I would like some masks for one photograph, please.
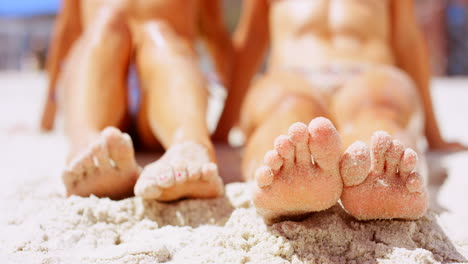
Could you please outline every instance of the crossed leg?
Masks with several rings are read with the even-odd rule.
[[[426,211],[428,204],[427,192],[421,177],[425,164],[418,165],[418,154],[406,145],[419,151],[418,142],[423,136],[423,123],[421,107],[415,87],[408,77],[398,70],[387,67],[383,67],[364,74],[347,83],[334,98],[332,109],[334,116],[345,146],[349,147],[344,153],[340,166],[340,172],[343,178],[344,187],[341,199],[343,205],[348,212],[359,219],[390,219],[394,218],[413,219],[421,217]],[[370,149],[364,143],[370,144]]]
[[[207,98],[208,94],[205,81],[199,69],[194,49],[187,40],[182,38],[165,23],[153,21],[139,25],[136,30],[139,37],[137,48],[136,61],[143,90],[142,96],[143,100],[139,117],[139,128],[143,141],[153,142],[155,137],[167,151],[161,159],[145,167],[135,187],[135,194],[145,198],[163,201],[175,200],[183,197],[206,198],[219,196],[223,191],[223,185],[218,173],[213,146],[210,140],[206,119]]]
[[[133,146],[130,138],[127,134],[121,133],[117,127],[124,128],[127,116],[126,76],[130,53],[130,35],[127,27],[123,21],[121,14],[111,9],[104,9],[97,18],[93,27],[86,31],[72,49],[60,80],[62,88],[62,99],[65,118],[65,128],[70,144],[69,163],[63,174],[63,178],[68,195],[76,195],[87,196],[91,194],[115,198],[130,196],[139,173],[139,168],[135,162]]]

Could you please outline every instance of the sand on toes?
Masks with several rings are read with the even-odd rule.
[[[143,169],[140,177],[135,186],[135,194],[146,199],[154,199],[160,201],[171,201],[183,198],[212,198],[217,197],[223,194],[224,190],[222,179],[219,175],[217,165],[211,161],[206,148],[193,142],[187,142],[171,146],[160,159],[150,164]]]
[[[62,178],[67,190],[67,195],[88,196],[92,194],[101,197],[109,197],[115,199],[125,198],[133,195],[133,188],[141,170],[135,160],[133,144],[129,135],[121,132],[117,128],[109,127],[102,131],[96,140],[83,151],[73,158],[62,174]]]
[[[263,216],[266,222],[272,222],[285,218],[323,210],[331,207],[338,201],[342,191],[342,180],[339,174],[339,162],[341,155],[341,140],[334,126],[328,119],[319,117],[311,121],[308,127],[302,123],[296,123],[290,126],[288,134],[277,137],[274,143],[274,149],[266,153],[264,157],[264,165],[256,170],[255,175],[256,186],[254,187],[253,202],[259,214]]]
[[[360,220],[379,219],[416,219],[424,215],[428,206],[428,195],[422,179],[416,170],[418,156],[414,150],[407,148],[398,140],[393,140],[388,133],[381,131],[376,131],[372,137],[370,151],[364,143],[358,142],[351,145],[345,152],[340,163],[340,173],[343,178],[344,187],[341,199],[342,204],[349,213]]]

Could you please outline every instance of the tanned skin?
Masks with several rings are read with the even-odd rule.
[[[243,4],[241,19],[234,36],[235,59],[228,99],[215,135],[216,140],[226,141],[230,128],[238,124],[247,136],[242,169],[245,180],[255,180],[254,203],[266,220],[323,210],[335,204],[339,198],[348,212],[359,219],[418,218],[427,210],[427,192],[423,183],[425,162],[421,161],[417,166],[418,153],[423,153],[419,143],[425,136],[432,150],[455,151],[467,149],[464,145],[443,141],[435,118],[429,88],[429,70],[425,44],[415,21],[413,2],[408,0],[366,1],[344,0],[337,1],[323,0],[312,1],[302,0],[269,1],[265,0],[245,0]],[[250,84],[262,61],[268,48],[270,52],[266,73]],[[330,88],[328,82],[337,79],[337,84]]]
[[[216,70],[221,80],[225,82],[230,79],[232,52],[230,37],[224,26],[220,0],[124,0],[120,1],[106,0],[66,0],[57,20],[48,65],[50,79],[48,96],[42,124],[43,129],[50,129],[53,124],[55,109],[55,94],[58,93],[58,103],[64,114],[65,128],[70,144],[69,163],[63,175],[68,194],[86,196],[92,194],[117,198],[131,195],[135,189],[136,194],[148,199],[173,200],[185,197],[215,197],[223,192],[222,182],[218,174],[213,145],[206,125],[207,83],[199,68],[195,45],[197,36],[201,36],[214,60]],[[167,151],[163,158],[152,163],[141,172],[135,161],[132,141],[128,135],[119,131],[128,129],[130,116],[126,83],[129,64],[135,63],[140,80],[142,101],[136,118],[138,135],[142,144],[147,148],[162,145]]]
[[[230,86],[230,90],[222,116],[214,136],[216,140],[227,141],[228,134],[231,128],[239,123],[240,108],[251,82],[265,56],[269,41],[269,10],[272,1],[262,0],[244,0],[241,18],[233,38],[233,44],[236,56]],[[405,71],[416,83],[424,106],[425,121],[425,136],[427,137],[430,149],[437,151],[453,151],[466,150],[467,147],[457,142],[448,142],[443,139],[435,117],[429,86],[430,80],[429,63],[426,45],[415,19],[414,12],[414,7],[411,1],[392,1],[389,12],[391,19],[390,28],[392,32],[391,46],[392,46],[396,62],[396,66]]]

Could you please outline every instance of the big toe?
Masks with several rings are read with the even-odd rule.
[[[160,197],[162,193],[162,191],[158,185],[155,179],[153,179],[145,177],[140,177],[134,187],[134,192],[136,196],[142,197],[146,199],[156,199]]]
[[[341,143],[341,139],[336,129],[329,119],[319,117],[312,120],[309,125],[308,128],[310,136],[309,143],[310,152],[313,157],[316,164],[321,168],[325,170],[334,170],[338,171],[339,161],[341,157],[341,151],[342,147]]]
[[[128,163],[133,163],[134,159],[135,159],[133,145],[132,141],[129,135],[121,132],[117,129],[112,127],[108,127],[102,132],[102,136],[104,140],[106,146],[109,152],[110,158],[115,162],[119,164],[123,163],[127,164]]]
[[[137,182],[134,188],[135,195],[148,199],[155,199],[159,197],[162,193],[162,188],[167,188],[171,186],[175,183],[175,177],[174,179],[172,168],[163,164],[159,164],[156,162],[145,167],[142,172],[140,177]]]
[[[343,179],[344,186],[352,186],[357,185],[363,182],[367,177],[371,166],[370,159],[370,153],[368,148],[365,143],[358,141],[349,146],[343,155],[340,162],[340,173]]]

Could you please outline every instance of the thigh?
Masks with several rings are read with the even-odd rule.
[[[136,61],[141,87],[141,103],[137,119],[138,133],[143,144],[147,147],[159,146],[152,123],[158,120],[160,124],[169,125],[168,119],[174,118],[174,115],[184,115],[188,117],[201,113],[205,117],[208,92],[206,88],[206,81],[199,67],[197,54],[190,40],[180,35],[172,29],[170,25],[162,21],[148,21],[134,27],[133,32],[136,36]]]
[[[325,102],[326,101],[320,90],[314,86],[299,74],[288,72],[269,72],[254,82],[242,104],[240,122],[241,127],[244,132],[248,136],[252,133],[254,129],[271,116],[272,113],[284,102],[294,102],[294,100],[288,100],[289,97],[299,97],[306,98],[317,113],[321,113],[322,116],[329,117],[328,111]]]
[[[92,28],[88,28],[74,45],[68,56],[59,80],[60,91],[59,98],[60,107],[64,110],[65,120],[67,130],[74,130],[76,126],[89,126],[100,131],[107,126],[116,126],[122,128],[128,117],[127,108],[126,79],[127,71],[130,58],[131,43],[130,34],[122,14],[111,9],[105,9],[98,15]]]
[[[407,74],[396,68],[388,66],[381,66],[361,74],[345,83],[334,95],[331,102],[331,113],[338,126],[344,126],[360,116],[362,114],[377,114],[383,118],[390,118],[403,128],[410,126],[417,119],[420,124],[423,118],[419,118],[422,114],[422,104],[416,86]]]

